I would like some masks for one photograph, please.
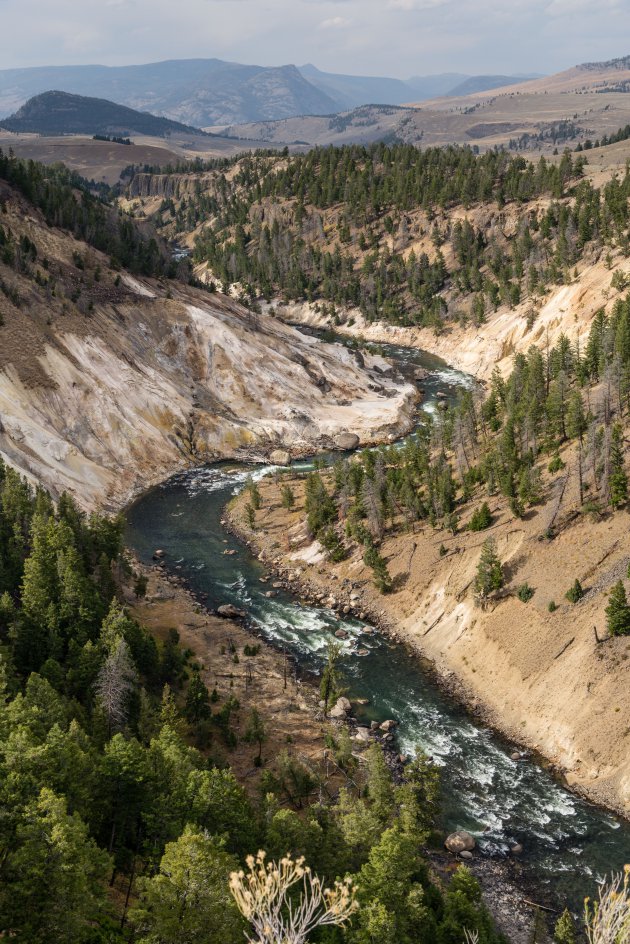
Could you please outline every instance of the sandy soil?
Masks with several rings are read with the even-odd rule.
[[[317,705],[318,695],[316,687],[298,676],[291,661],[257,637],[239,621],[220,618],[207,612],[175,577],[170,577],[158,567],[144,568],[134,561],[134,569],[143,571],[150,579],[146,598],[137,601],[129,590],[126,598],[133,615],[158,638],[164,638],[170,628],[179,630],[182,648],[190,648],[201,665],[201,675],[209,690],[217,689],[220,699],[212,711],[217,710],[231,694],[239,700],[240,708],[235,714],[233,727],[239,740],[237,749],[229,751],[216,735],[210,749],[214,756],[224,756],[238,778],[254,794],[262,771],[253,764],[259,747],[243,743],[252,708],[256,707],[265,721],[267,738],[263,746],[264,768],[274,767],[274,759],[285,749],[326,779],[324,734],[329,726]],[[243,655],[245,645],[260,645],[260,651],[254,656]],[[329,789],[335,789],[335,780],[330,769]],[[234,663],[235,652],[239,661]]]

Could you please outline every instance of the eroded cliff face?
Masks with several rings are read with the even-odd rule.
[[[17,293],[18,306],[0,292],[0,440],[0,456],[57,495],[66,489],[85,507],[119,508],[135,493],[180,468],[220,458],[268,455],[279,446],[299,455],[318,447],[330,447],[341,433],[354,432],[363,444],[403,432],[412,420],[415,390],[393,380],[387,363],[379,358],[358,359],[341,345],[328,345],[302,334],[265,315],[255,315],[232,299],[170,281],[141,280],[111,270],[105,257],[62,233],[48,228],[17,199],[8,198],[2,222],[17,246],[24,235],[37,247],[37,258],[22,271],[0,264],[3,281]]]
[[[527,301],[513,308],[503,305],[487,316],[487,321],[479,326],[448,323],[440,334],[429,328],[402,327],[382,322],[367,322],[358,309],[338,310],[336,330],[371,341],[413,346],[437,354],[453,367],[469,373],[480,380],[488,380],[497,366],[505,377],[512,371],[514,354],[525,353],[533,344],[543,350],[552,348],[563,334],[584,350],[595,313],[603,307],[610,311],[615,300],[625,293],[610,287],[614,271],[630,276],[630,261],[620,253],[616,253],[611,267],[602,254],[589,260],[570,284],[552,287],[533,320],[530,315],[531,304]],[[305,303],[276,304],[277,315],[287,321],[323,328],[332,326],[329,316],[322,314],[321,306]]]

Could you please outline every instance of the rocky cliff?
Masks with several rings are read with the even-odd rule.
[[[401,431],[409,425],[415,392],[388,377],[389,367],[381,358],[366,358],[364,366],[344,347],[320,343],[264,315],[256,315],[233,300],[171,280],[139,279],[110,268],[110,259],[61,231],[46,226],[36,210],[3,184],[1,221],[5,246],[14,247],[0,258],[0,456],[55,494],[68,489],[84,507],[118,507],[139,490],[186,465],[219,458],[268,454],[280,446],[296,454],[333,444],[336,437],[351,430],[363,443]]]

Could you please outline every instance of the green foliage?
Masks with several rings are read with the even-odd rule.
[[[309,474],[306,480],[305,491],[305,509],[307,517],[307,522],[310,533],[315,536],[319,535],[321,531],[334,523],[337,517],[337,512],[334,500],[329,494],[320,473],[316,471]]]
[[[551,613],[555,612],[558,608],[557,604],[553,600],[548,603],[548,612]]]
[[[105,906],[105,881],[110,864],[107,854],[99,850],[78,813],[68,814],[65,800],[44,786],[23,808],[15,820],[15,831],[3,862],[3,880],[0,889],[0,921],[5,933],[18,943],[47,944],[51,941],[68,944],[86,940],[91,924],[102,917]]]
[[[249,495],[249,501],[255,512],[260,509],[262,504],[262,499],[259,487],[252,477],[248,476],[246,485],[245,487]]]
[[[555,944],[578,944],[578,939],[576,927],[573,918],[568,909],[565,909],[555,925],[554,932],[554,940]]]
[[[548,466],[548,471],[553,474],[565,468],[566,465],[559,455],[555,455],[549,463]]]
[[[496,551],[496,544],[492,538],[487,538],[483,545],[475,579],[474,586],[476,592],[483,600],[502,587],[504,582],[503,569]]]
[[[347,552],[339,536],[333,527],[329,527],[320,531],[319,536],[320,542],[327,551],[327,556],[329,561],[336,563],[343,561],[347,557]]]
[[[324,702],[324,713],[327,714],[329,707],[339,696],[339,683],[337,666],[342,652],[342,645],[336,642],[329,642],[327,649],[327,659],[322,673],[322,677],[320,683],[320,695]]]
[[[294,492],[290,485],[286,484],[281,487],[281,499],[282,507],[288,510],[290,510],[294,507],[295,503],[295,497]]]
[[[623,582],[620,579],[612,588],[609,596],[609,600],[605,610],[607,623],[608,632],[610,636],[630,635],[630,606],[628,605],[626,593]]]
[[[392,585],[392,580],[388,570],[386,561],[374,546],[369,546],[364,553],[364,563],[372,569],[373,573],[374,584],[381,593],[387,593],[391,591]]]
[[[245,735],[245,740],[249,743],[255,743],[258,747],[258,753],[256,759],[256,765],[260,766],[262,762],[262,748],[263,744],[267,738],[267,731],[264,722],[255,706],[251,711],[249,720]]]
[[[574,582],[565,595],[566,599],[573,604],[577,603],[584,595],[584,590],[578,578],[576,578]]]
[[[625,468],[623,445],[623,431],[621,425],[618,423],[613,426],[611,441],[610,460],[610,477],[609,481],[611,506],[616,509],[627,503],[628,499],[628,480]]]
[[[49,166],[7,155],[0,150],[0,178],[20,190],[29,201],[42,212],[48,224],[70,231],[75,236],[111,256],[113,264],[134,272],[150,275],[174,274],[174,269],[164,249],[160,247],[154,237],[146,237],[129,216],[114,210],[90,193],[86,181],[60,164]]]
[[[237,944],[243,940],[244,925],[228,888],[229,874],[238,868],[238,860],[225,851],[220,841],[188,824],[177,840],[168,844],[161,859],[159,872],[154,877],[141,879],[139,883],[140,900],[130,917],[135,928],[139,944],[162,944],[166,941],[184,941],[188,944],[205,944],[210,940],[220,941],[224,944]]]
[[[517,591],[517,595],[520,601],[526,604],[534,596],[535,590],[526,582],[519,586]]]
[[[492,516],[487,502],[484,502],[481,507],[475,510],[471,518],[469,525],[469,530],[476,532],[488,528],[492,522]]]

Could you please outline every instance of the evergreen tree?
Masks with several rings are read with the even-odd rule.
[[[105,917],[105,881],[109,865],[108,856],[98,848],[78,814],[68,815],[65,801],[44,787],[37,797],[26,806],[10,848],[6,849],[2,883],[0,887],[0,925],[8,936],[19,944],[73,944],[87,940],[91,925]]]
[[[177,840],[167,844],[156,876],[139,880],[140,900],[130,917],[138,935],[138,944],[163,944],[167,942],[184,942],[188,944],[205,944],[212,940],[226,944],[240,944],[243,940],[245,926],[239,914],[228,887],[230,873],[238,868],[238,861],[223,849],[221,841],[189,825]]]
[[[626,635],[630,634],[630,608],[628,605],[624,583],[620,580],[613,587],[609,596],[609,601],[606,607],[607,628],[610,636]]]
[[[612,432],[610,458],[610,474],[609,483],[611,504],[615,510],[628,502],[628,480],[625,468],[623,445],[623,431],[620,424],[614,424]]]
[[[492,538],[487,538],[483,545],[474,583],[475,592],[483,599],[488,597],[503,586],[504,579],[502,566],[496,551],[496,544]]]

